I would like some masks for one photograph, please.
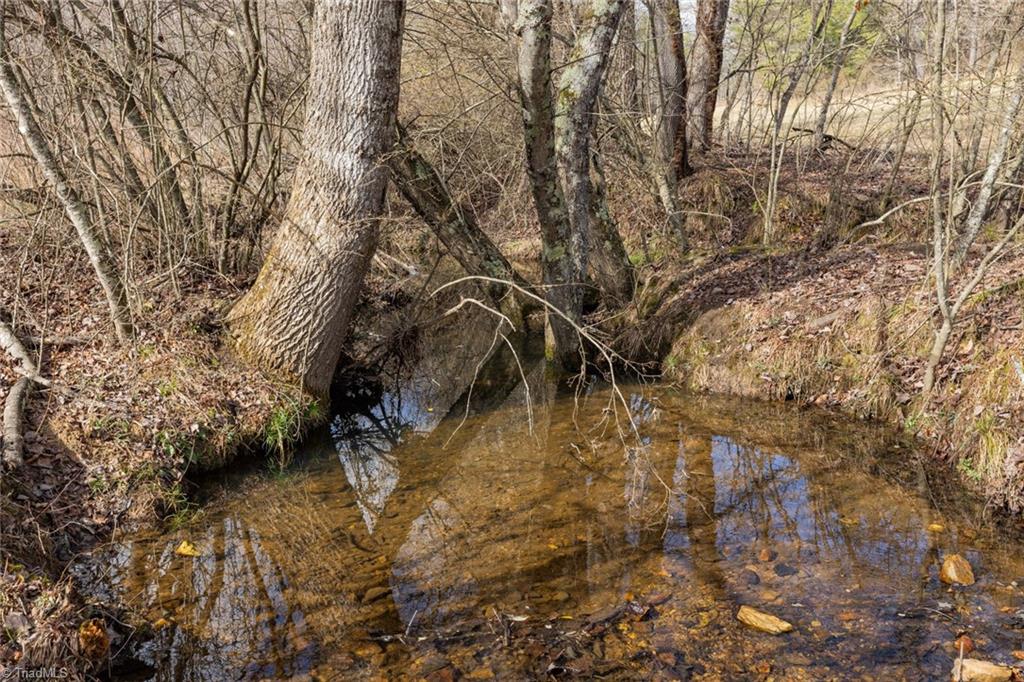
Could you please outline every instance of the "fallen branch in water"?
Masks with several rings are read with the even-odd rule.
[[[15,369],[21,376],[16,380],[5,401],[3,416],[3,443],[0,465],[11,468],[17,468],[23,463],[24,445],[22,414],[33,382],[49,385],[48,381],[40,377],[35,363],[9,325],[0,319],[0,345],[20,366]]]

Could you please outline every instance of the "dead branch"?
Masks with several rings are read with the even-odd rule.
[[[20,366],[20,377],[16,380],[5,401],[3,416],[3,444],[0,464],[13,469],[19,467],[23,462],[24,441],[22,416],[32,383],[40,379],[36,365],[24,346],[7,323],[0,319],[0,345]]]

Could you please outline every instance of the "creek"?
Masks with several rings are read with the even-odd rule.
[[[298,679],[548,679],[558,677],[625,679],[949,679],[959,633],[968,632],[980,658],[1013,665],[1013,651],[1024,649],[1024,544],[986,523],[980,509],[898,433],[814,410],[682,393],[665,385],[590,381],[568,389],[549,375],[541,358],[497,349],[482,363],[492,338],[482,344],[432,339],[434,351],[396,370],[382,386],[353,388],[343,411],[311,437],[283,471],[254,467],[204,480],[201,513],[177,530],[127,532],[97,554],[92,582],[154,623],[155,635],[131,653],[146,665],[139,677],[160,680]],[[978,581],[971,586],[949,586],[938,579],[943,558],[956,552],[969,562]],[[789,622],[793,631],[772,636],[736,619],[744,604]],[[195,557],[175,551],[191,542]]]

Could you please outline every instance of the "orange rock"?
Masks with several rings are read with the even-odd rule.
[[[766,562],[773,561],[777,557],[777,553],[767,548],[764,548],[759,551],[758,558],[761,562]]]
[[[742,622],[756,629],[773,634],[782,634],[793,630],[792,624],[774,616],[744,605],[740,607],[736,617]]]
[[[967,634],[959,635],[954,642],[957,654],[961,652],[966,655],[974,651],[975,645],[972,639]]]
[[[1016,650],[1011,652],[1012,656],[1017,659],[1020,660],[1024,660],[1024,650]]]
[[[971,585],[975,583],[975,579],[972,568],[968,561],[958,554],[950,554],[945,557],[940,572],[940,580],[945,583],[950,584]]]

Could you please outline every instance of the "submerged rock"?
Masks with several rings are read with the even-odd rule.
[[[741,606],[736,616],[738,620],[756,629],[772,634],[782,634],[793,630],[793,625],[777,617],[758,610],[748,606]]]
[[[957,660],[952,671],[952,680],[966,682],[1009,682],[1013,676],[1013,669],[1009,667],[995,664],[977,659],[963,659],[963,661]]]
[[[797,569],[784,563],[778,563],[774,568],[775,574],[781,577],[786,577],[794,575],[798,572]]]
[[[747,568],[741,572],[739,577],[741,582],[747,585],[758,585],[760,582],[760,577],[754,570]]]
[[[945,583],[950,584],[971,585],[975,583],[975,578],[970,563],[959,554],[950,554],[945,557],[940,572],[940,580]]]

